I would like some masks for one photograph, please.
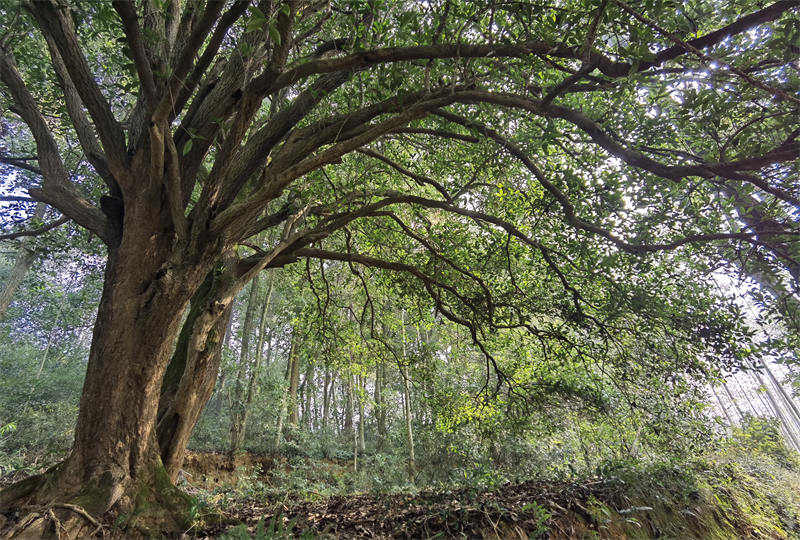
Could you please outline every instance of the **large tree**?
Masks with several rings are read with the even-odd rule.
[[[32,136],[39,177],[25,185],[28,194],[95,234],[107,248],[107,263],[72,450],[66,460],[47,473],[0,493],[0,506],[16,504],[23,498],[38,503],[75,503],[92,515],[136,509],[140,526],[153,516],[165,528],[184,502],[172,484],[191,431],[215,383],[221,343],[234,296],[260,271],[304,259],[334,260],[409,275],[420,283],[441,315],[465,327],[491,363],[485,329],[523,328],[540,338],[571,342],[565,336],[539,329],[526,310],[526,291],[513,281],[512,264],[537,263],[568,300],[560,316],[575,327],[604,326],[564,269],[573,263],[561,244],[585,255],[590,246],[603,273],[613,279],[614,267],[650,255],[718,241],[756,249],[778,270],[795,263],[793,215],[800,204],[796,181],[798,153],[797,0],[782,0],[762,8],[754,2],[701,2],[679,9],[670,1],[573,0],[552,5],[521,2],[415,2],[151,0],[65,4],[44,0],[2,2],[6,31],[0,42],[0,78],[9,121]],[[513,287],[498,299],[465,253],[441,251],[448,234],[470,243],[470,237],[504,251]],[[756,224],[753,212],[725,221],[742,196],[755,197],[772,213]],[[416,246],[404,255],[364,240],[379,229]],[[77,147],[95,175],[70,175],[66,163]],[[267,229],[277,229],[272,244],[257,241]],[[672,313],[685,338],[694,330]],[[414,255],[422,252],[439,262],[423,265]],[[713,340],[713,331],[703,327],[699,341]],[[618,307],[636,311],[640,297]],[[358,169],[359,175],[335,174],[339,168]],[[9,153],[3,163],[22,163]],[[442,268],[461,277],[450,281]]]

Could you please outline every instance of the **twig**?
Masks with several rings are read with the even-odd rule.
[[[62,524],[53,511],[51,507],[47,512],[49,517],[53,521],[54,525],[55,532],[57,540],[60,540],[61,536],[60,530],[63,528]]]
[[[99,529],[103,527],[98,520],[91,516],[87,511],[80,507],[76,505],[65,503],[55,503],[50,506],[54,507],[67,509],[72,511],[82,516],[93,525]]]
[[[56,220],[37,229],[19,231],[19,232],[5,234],[0,236],[0,240],[7,240],[27,236],[37,236],[58,227],[59,226],[70,221],[70,218],[65,216]]]

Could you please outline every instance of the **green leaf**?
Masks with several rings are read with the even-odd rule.
[[[272,23],[270,23],[269,28],[269,35],[271,40],[277,45],[281,45],[281,37],[278,31],[276,26]]]

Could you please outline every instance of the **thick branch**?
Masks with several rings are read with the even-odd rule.
[[[102,212],[76,193],[72,188],[68,174],[60,157],[58,147],[34,99],[17,70],[13,56],[6,49],[0,48],[0,79],[8,88],[21,116],[30,129],[36,143],[39,164],[43,177],[43,188],[39,190],[34,189],[28,190],[31,196],[58,209],[64,214],[97,234],[108,243],[112,237],[107,219]]]
[[[80,96],[72,81],[56,46],[51,37],[45,35],[53,66],[61,87],[67,112],[71,120],[79,141],[88,160],[109,188],[112,195],[119,196],[119,188],[114,178],[111,174],[101,147],[96,138],[94,128],[84,112]]]
[[[71,18],[67,12],[68,8],[59,6],[51,0],[43,0],[27,4],[45,35],[50,36],[56,45],[72,80],[95,125],[113,173],[118,178],[122,176],[125,160],[125,138],[121,127],[114,117],[109,104],[102,92],[83,54],[74,29]]]
[[[461,92],[459,100],[464,103],[487,103],[520,109],[543,117],[563,119],[571,123],[588,135],[601,147],[627,164],[647,171],[666,179],[678,182],[689,176],[708,178],[719,176],[736,180],[749,182],[763,190],[795,206],[800,208],[800,199],[785,190],[770,185],[766,182],[751,175],[745,175],[742,171],[756,170],[772,164],[790,161],[800,156],[800,143],[794,142],[787,145],[782,145],[772,151],[756,157],[729,162],[684,166],[671,166],[660,163],[635,150],[623,146],[608,134],[595,122],[587,117],[581,112],[552,104],[544,105],[539,102],[512,94],[494,93],[483,91]]]
[[[152,106],[156,98],[157,92],[151,64],[141,36],[138,19],[135,8],[131,0],[115,0],[112,5],[119,15],[123,24],[123,28],[134,62],[144,94],[145,102]]]
[[[183,88],[185,80],[193,66],[193,60],[215,21],[216,22],[225,3],[220,1],[209,1],[201,19],[184,45],[178,57],[169,80],[164,94],[154,113],[154,117],[159,121],[168,119],[171,112],[171,119],[178,113],[172,110],[177,98],[187,99],[198,81],[216,53],[227,30],[243,13],[249,2],[237,2],[229,11],[226,18],[214,34],[207,50],[198,63],[189,86]],[[182,91],[186,93],[178,95]]]

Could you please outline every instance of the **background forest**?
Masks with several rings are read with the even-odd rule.
[[[10,22],[0,39],[0,483],[0,533],[60,532],[67,513],[93,527],[78,534],[139,532],[268,537],[294,534],[522,537],[535,536],[800,537],[800,319],[798,223],[800,147],[800,1],[743,1],[393,2],[145,1],[61,4],[0,1],[0,17]],[[86,499],[97,486],[102,499]]]

